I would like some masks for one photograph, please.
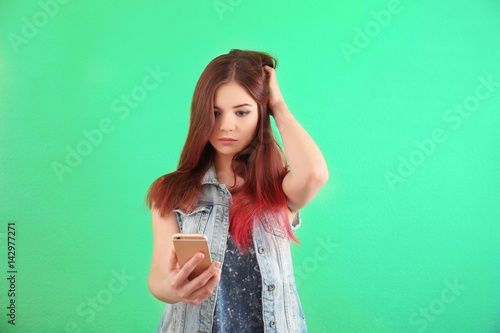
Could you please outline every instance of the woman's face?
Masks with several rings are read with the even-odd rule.
[[[231,157],[245,148],[252,140],[256,134],[259,116],[257,103],[243,86],[235,81],[232,81],[221,85],[216,89],[214,99],[214,107],[215,125],[209,141],[215,149],[218,155],[227,155],[224,157]],[[234,139],[234,141],[223,141],[224,138]]]

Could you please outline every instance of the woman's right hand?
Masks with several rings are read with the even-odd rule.
[[[214,289],[220,281],[221,274],[220,263],[216,261],[211,264],[205,271],[195,278],[188,281],[188,277],[199,262],[203,261],[204,255],[201,251],[195,255],[180,269],[174,247],[172,248],[169,262],[170,262],[167,272],[167,279],[176,301],[184,302],[189,304],[196,305],[200,304],[212,295]]]

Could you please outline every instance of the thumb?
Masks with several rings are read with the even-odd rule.
[[[178,264],[176,253],[174,248],[172,248],[170,258],[170,262],[168,266],[168,270],[171,271],[178,271],[180,270]]]

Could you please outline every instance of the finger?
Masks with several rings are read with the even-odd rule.
[[[207,283],[207,287],[211,289],[209,290],[212,290],[216,287],[220,280],[221,276],[221,271],[219,268],[216,273]]]
[[[191,274],[194,269],[203,259],[205,255],[201,252],[199,252],[196,254],[186,262],[182,268],[179,272],[178,278],[182,279],[183,280],[188,280],[188,276]]]
[[[275,70],[274,68],[267,65],[262,66],[267,73],[270,80],[274,75],[274,70]]]
[[[219,271],[218,267],[221,263],[215,262],[201,274],[192,280],[187,283],[183,288],[183,293],[189,295],[188,299],[192,300],[198,298],[204,294],[204,290],[206,290],[206,286],[207,282],[211,280],[214,275],[217,275],[217,271]]]
[[[205,276],[203,279],[195,280],[202,277],[202,275],[191,281],[190,284],[193,283],[192,287],[197,289],[192,291],[189,295],[188,300],[194,303],[198,300],[203,301],[212,295],[214,289],[220,281],[221,270],[215,267],[214,265],[215,271],[213,274],[208,275],[208,280],[205,279]],[[195,285],[200,282],[201,286]],[[207,269],[204,273],[211,270]]]
[[[205,271],[195,278],[189,282],[187,286],[186,286],[190,292],[194,292],[198,289],[204,287],[207,283],[213,276],[217,274],[217,271],[219,271],[218,267],[220,267],[220,263],[218,262],[213,262],[210,267],[208,267]]]
[[[179,269],[178,267],[178,263],[176,253],[174,248],[172,248],[170,258],[170,263],[168,267],[168,270],[171,271],[175,271]]]

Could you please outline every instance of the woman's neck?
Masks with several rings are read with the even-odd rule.
[[[235,176],[231,166],[232,160],[232,156],[226,155],[220,156],[219,154],[215,159],[215,167],[218,180],[219,184],[224,184],[231,192],[234,191],[242,185],[244,181],[240,176],[236,176],[236,185],[235,182]]]

